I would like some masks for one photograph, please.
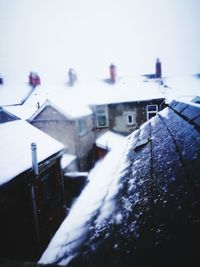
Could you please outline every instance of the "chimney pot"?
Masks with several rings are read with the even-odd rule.
[[[32,160],[32,168],[34,172],[35,175],[39,175],[38,165],[37,154],[37,147],[36,143],[32,142],[34,143],[31,143]]]
[[[75,83],[77,79],[77,77],[75,72],[71,67],[68,72],[69,82],[68,82],[70,86],[73,86]]]
[[[161,78],[162,76],[162,65],[159,58],[157,58],[156,63],[156,78]]]
[[[38,85],[42,84],[41,83],[39,75],[35,72],[30,72],[29,77],[29,85],[33,87],[34,88]]]
[[[115,65],[111,63],[110,68],[110,79],[113,84],[116,80],[116,66]]]

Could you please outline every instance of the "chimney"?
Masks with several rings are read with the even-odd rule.
[[[161,66],[162,68],[160,60],[158,59],[160,58],[157,58],[156,63],[156,76],[155,74],[156,78],[161,78],[162,76],[162,71]]]
[[[29,77],[29,85],[33,87],[34,88],[38,85],[42,84],[41,83],[39,75],[35,72],[30,72]]]
[[[113,83],[115,83],[116,79],[116,66],[111,63],[110,68],[110,81]]]
[[[3,85],[3,78],[0,73],[0,85]]]
[[[31,147],[32,159],[32,168],[34,172],[34,173],[36,176],[39,175],[38,165],[37,156],[37,147],[36,143],[31,143]]]
[[[75,72],[71,67],[68,72],[68,77],[69,79],[68,84],[71,86],[73,86],[75,83],[77,79],[77,77]]]

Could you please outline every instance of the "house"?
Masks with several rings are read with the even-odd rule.
[[[0,171],[0,235],[1,239],[0,250],[0,258],[8,259],[29,260],[37,260],[64,218],[65,216],[65,205],[63,179],[60,167],[60,161],[63,151],[63,145],[42,132],[25,121],[18,120],[0,124],[0,148],[1,152]]]
[[[39,261],[39,263],[46,264],[53,263],[62,266],[76,267],[83,266],[148,266],[152,267],[185,266],[194,266],[199,263],[200,227],[200,182],[199,178],[200,166],[200,104],[173,101],[171,104],[126,138],[126,142],[113,149],[89,174],[90,181],[72,208],[68,216],[62,224]]]
[[[166,106],[165,101],[165,89],[159,80],[149,80],[142,77],[128,77],[126,78],[120,78],[113,84],[106,81],[101,81],[101,85],[97,86],[97,97],[90,101],[95,117],[95,129],[97,133],[103,130],[108,129],[120,134],[127,135],[131,133],[135,130],[139,128],[143,123],[150,119]]]
[[[74,103],[65,102],[62,105],[60,101],[56,106],[51,100],[46,100],[44,104],[30,117],[28,121],[34,126],[41,130],[65,145],[66,149],[66,152],[76,156],[79,170],[85,170],[89,167],[88,160],[88,156],[93,148],[94,138],[92,128],[93,130],[93,124],[92,111],[85,105],[77,107]]]
[[[73,97],[74,86],[68,85],[52,87],[47,85],[45,86],[34,86],[32,76],[36,77],[36,85],[37,85],[38,81],[37,75],[34,73],[30,73],[29,79],[29,83],[32,87],[31,93],[22,104],[12,105],[14,104],[9,105],[9,104],[4,107],[6,111],[20,118],[29,122],[36,127],[40,129],[65,145],[67,153],[76,157],[76,162],[74,165],[74,171],[78,169],[79,171],[87,170],[90,166],[90,162],[92,162],[92,150],[94,142],[93,122],[92,111],[84,102],[81,102],[81,96]],[[70,170],[72,166],[64,166],[64,172],[66,169]]]

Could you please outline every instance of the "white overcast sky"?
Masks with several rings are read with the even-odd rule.
[[[79,76],[86,77],[90,75],[94,77],[103,78],[108,74],[108,66],[112,62],[118,66],[118,75],[134,75],[154,72],[154,61],[159,56],[163,64],[163,75],[176,75],[200,72],[200,0],[87,0],[0,0],[0,71],[7,81],[11,80],[25,81],[29,71],[38,71],[44,79],[55,80],[63,82],[70,66],[77,71]]]

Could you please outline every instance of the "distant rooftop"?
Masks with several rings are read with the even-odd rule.
[[[28,96],[31,91],[31,88],[27,85],[29,84],[22,84],[16,83],[18,84],[12,83],[13,84],[8,83],[4,83],[6,84],[0,85],[0,106],[14,105],[18,105],[22,103],[24,99]]]
[[[28,85],[22,85],[16,89],[6,85],[0,86],[0,105],[13,105],[5,107],[5,109],[21,119],[28,119],[37,111],[38,107],[41,107],[47,99],[48,99],[58,107],[68,114],[74,116],[73,114],[78,111],[81,116],[81,107],[89,105],[98,105],[116,103],[129,102],[146,101],[156,99],[166,99],[167,104],[174,99],[178,99],[179,97],[192,98],[199,96],[199,91],[200,79],[194,75],[195,76],[172,77],[168,77],[160,79],[149,79],[143,76],[137,76],[133,77],[129,76],[125,77],[118,77],[115,83],[109,83],[104,80],[95,80],[91,78],[91,80],[78,80],[74,86],[70,86],[66,83],[54,84],[51,85],[47,84],[43,84],[37,87],[31,92]],[[23,103],[24,98],[27,100]]]

